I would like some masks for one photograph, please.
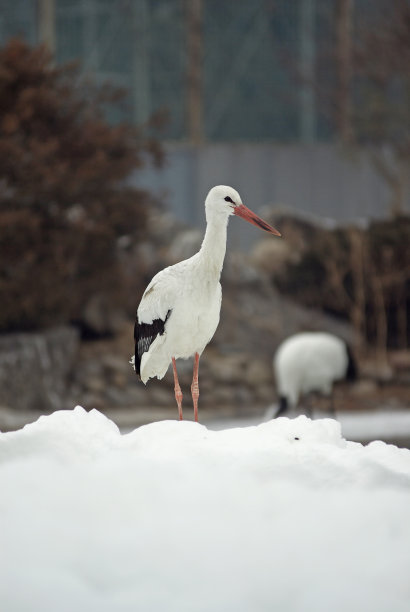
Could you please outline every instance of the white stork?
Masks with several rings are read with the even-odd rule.
[[[195,421],[198,421],[198,399],[199,395],[198,374],[199,359],[206,346],[212,338],[219,323],[222,293],[220,278],[226,250],[227,226],[229,217],[234,214],[272,234],[280,236],[279,232],[269,225],[243,204],[237,191],[230,186],[216,186],[210,190],[205,202],[207,227],[200,250],[190,258],[168,267],[156,274],[146,289],[139,305],[134,329],[135,347],[135,356],[130,360],[144,385],[151,377],[163,378],[171,361],[173,366],[175,396],[179,413],[179,419],[182,420],[182,394],[177,375],[176,359],[194,357],[194,366],[191,390],[193,400]]]

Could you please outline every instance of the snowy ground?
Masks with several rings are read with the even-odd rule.
[[[15,432],[0,434],[0,610],[7,612],[174,612],[408,612],[410,608],[410,451],[378,442],[365,446],[343,440],[337,421],[282,418],[255,426],[214,431],[193,422],[164,421],[144,426],[122,436],[114,423],[95,410],[89,413],[78,407],[73,411],[57,412]]]
[[[342,435],[349,440],[367,442],[376,440],[393,441],[400,446],[410,447],[410,410],[391,410],[386,410],[338,412],[336,416],[341,426]],[[207,426],[214,430],[224,429],[228,427],[244,427],[258,424],[269,421],[277,411],[277,405],[271,405],[262,417],[250,417],[239,419],[221,419],[211,418],[206,421]],[[315,413],[315,418],[328,418],[326,414]]]

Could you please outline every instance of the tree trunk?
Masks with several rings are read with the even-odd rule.
[[[188,136],[191,142],[198,145],[203,139],[203,102],[202,97],[203,93],[202,72],[203,49],[202,32],[202,0],[186,0],[186,27],[188,35],[187,40],[187,54],[188,58],[187,79],[187,122]]]
[[[351,110],[351,90],[352,68],[352,22],[353,0],[337,0],[336,9],[336,54],[338,87],[336,105],[337,111],[336,118],[339,135],[343,143],[347,144],[351,142],[353,136]]]

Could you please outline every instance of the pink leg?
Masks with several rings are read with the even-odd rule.
[[[178,406],[179,420],[183,420],[182,411],[182,397],[183,397],[179,383],[178,378],[175,359],[173,356],[172,360],[174,377],[174,386],[175,396],[177,403]]]
[[[199,387],[198,381],[199,359],[199,354],[195,353],[194,367],[192,384],[191,387],[191,391],[193,400],[194,408],[194,420],[198,423],[198,409]]]

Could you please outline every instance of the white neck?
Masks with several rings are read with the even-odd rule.
[[[206,268],[213,277],[218,281],[222,270],[226,249],[227,231],[228,217],[222,217],[216,218],[207,214],[207,225],[205,235],[199,253],[201,259]]]

